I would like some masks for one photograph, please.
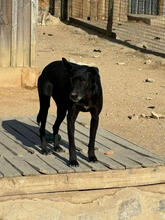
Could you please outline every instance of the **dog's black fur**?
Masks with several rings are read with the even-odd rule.
[[[38,80],[38,90],[40,102],[40,109],[37,118],[38,125],[41,123],[40,131],[41,145],[43,153],[47,154],[48,150],[46,146],[45,130],[46,120],[50,103],[50,97],[52,96],[57,106],[57,117],[55,123],[53,127],[54,145],[55,151],[61,151],[62,149],[58,144],[58,133],[60,125],[68,112],[67,117],[67,122],[69,145],[69,164],[72,166],[78,166],[74,139],[75,121],[80,111],[87,112],[91,112],[90,137],[88,147],[88,159],[93,162],[97,161],[94,150],[95,138],[97,130],[99,119],[99,115],[101,111],[102,107],[102,89],[100,80],[99,71],[97,67],[91,67],[84,65],[80,65],[68,62],[65,58],[62,58],[62,61],[56,61],[51,63],[45,67],[43,71]]]

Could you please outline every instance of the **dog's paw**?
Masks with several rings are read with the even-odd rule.
[[[65,152],[65,151],[62,147],[58,146],[55,146],[54,149],[55,152]]]
[[[89,162],[97,162],[98,161],[96,157],[97,156],[89,156],[88,158]]]
[[[51,151],[49,149],[45,149],[44,147],[44,149],[42,148],[41,152],[43,155],[47,155],[51,154]]]
[[[79,167],[79,162],[78,164],[77,160],[72,160],[70,161],[69,162],[69,166]]]

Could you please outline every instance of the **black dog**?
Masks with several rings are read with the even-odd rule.
[[[84,65],[79,65],[72,63],[68,62],[65,58],[62,58],[62,61],[56,61],[51,63],[45,67],[43,71],[38,80],[38,90],[40,102],[40,109],[37,118],[38,125],[41,121],[40,133],[41,145],[43,153],[47,154],[48,150],[46,146],[45,130],[46,120],[50,103],[50,97],[52,96],[57,106],[57,118],[53,127],[54,145],[55,151],[61,151],[62,149],[58,144],[58,133],[60,125],[66,116],[66,112],[68,112],[67,117],[67,124],[69,144],[69,164],[72,166],[78,166],[76,155],[76,151],[74,139],[75,121],[80,111],[87,112],[91,112],[90,134],[90,138],[88,146],[88,159],[93,162],[97,161],[94,150],[95,138],[97,130],[99,119],[99,114],[102,108],[102,89],[99,75],[99,71],[97,67],[91,67]]]

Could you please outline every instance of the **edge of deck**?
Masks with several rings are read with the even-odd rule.
[[[0,197],[7,196],[20,195],[24,195],[41,193],[64,192],[83,190],[110,189],[126,187],[134,187],[152,185],[157,184],[161,184],[165,183],[165,166],[157,166],[159,167],[145,168],[136,169],[118,170],[114,170],[97,172],[83,173],[69,173],[65,174],[43,175],[32,176],[18,177],[12,177],[0,178]]]

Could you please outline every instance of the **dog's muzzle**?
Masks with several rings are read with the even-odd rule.
[[[76,94],[78,93],[74,93],[74,92],[70,94],[70,98],[73,102],[77,102],[81,100],[82,96],[81,98],[79,95]]]

